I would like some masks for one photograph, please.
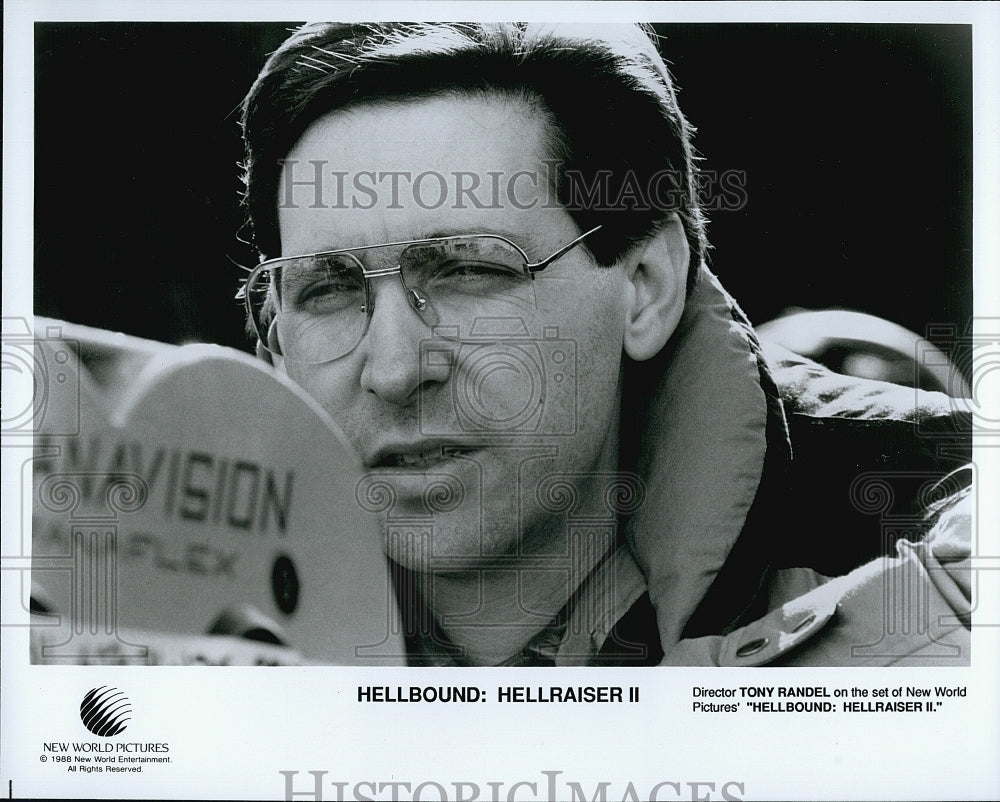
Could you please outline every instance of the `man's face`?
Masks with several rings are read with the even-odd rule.
[[[492,557],[520,554],[566,556],[566,515],[601,508],[600,487],[617,467],[621,356],[627,293],[623,267],[598,268],[584,247],[576,247],[538,274],[533,283],[535,311],[518,320],[481,320],[476,329],[485,336],[459,343],[436,336],[411,307],[398,275],[371,279],[374,308],[366,334],[352,352],[320,365],[284,360],[286,372],[327,410],[360,454],[368,474],[359,489],[359,500],[378,506],[387,535],[398,529],[430,531],[430,552],[457,568],[487,565]],[[569,214],[552,201],[545,170],[544,119],[524,101],[496,96],[451,95],[363,105],[329,114],[311,125],[289,153],[279,192],[279,222],[283,256],[453,234],[498,233],[520,246],[535,263],[581,235]],[[427,554],[388,537],[389,556],[412,568],[426,567]],[[314,161],[320,162],[322,202],[317,204],[316,186],[287,183],[314,179]],[[367,268],[384,267],[384,254],[359,254]],[[567,505],[560,476],[581,494],[574,505]],[[476,200],[456,193],[456,181],[477,187]],[[361,175],[373,194],[352,189]],[[386,176],[400,172],[396,192]],[[505,306],[498,316],[512,317]]]

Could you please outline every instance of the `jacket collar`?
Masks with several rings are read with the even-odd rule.
[[[708,592],[736,544],[756,496],[764,470],[769,411],[778,413],[781,436],[787,436],[779,404],[764,387],[770,384],[757,339],[741,309],[704,265],[671,342],[661,355],[647,363],[632,363],[628,368],[623,406],[623,447],[645,485],[646,500],[626,524],[626,538],[643,573],[656,614],[662,646],[667,651],[681,638],[684,628]]]

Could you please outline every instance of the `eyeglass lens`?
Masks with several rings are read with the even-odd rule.
[[[391,265],[391,253],[378,254],[379,246],[350,253],[330,253],[284,259],[257,274],[247,289],[253,320],[263,342],[270,344],[268,334],[276,334],[285,358],[312,363],[332,360],[352,350],[364,336],[371,311],[368,307],[378,299],[378,282],[366,287],[362,258],[369,262],[369,269]],[[476,319],[506,317],[529,320],[535,309],[534,287],[522,253],[505,240],[489,236],[470,236],[413,244],[402,249],[395,261],[411,307],[427,325],[459,338],[472,332]],[[268,331],[273,319],[276,332]]]

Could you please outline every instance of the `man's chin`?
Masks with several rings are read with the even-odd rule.
[[[479,521],[471,522],[464,525],[457,522],[440,522],[436,520],[387,521],[383,519],[381,525],[384,552],[390,560],[403,568],[425,574],[465,574],[498,566],[500,560],[511,553],[510,544],[483,538],[479,531]]]

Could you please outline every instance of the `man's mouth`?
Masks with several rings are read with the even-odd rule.
[[[376,452],[372,459],[366,461],[366,467],[373,469],[398,468],[421,470],[433,468],[451,460],[457,456],[461,456],[474,452],[476,448],[451,445],[438,445],[428,448],[402,448],[397,450],[392,448],[380,449]]]

